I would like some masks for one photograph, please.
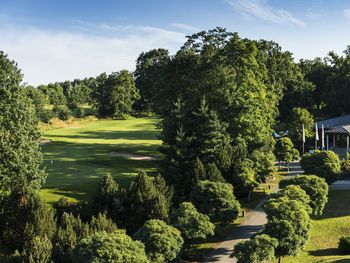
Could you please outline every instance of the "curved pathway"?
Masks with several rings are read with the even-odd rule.
[[[262,208],[262,206],[266,199],[263,199],[257,206],[256,208],[246,213],[246,217],[243,223],[234,229],[225,239],[211,255],[201,262],[231,263],[235,263],[237,259],[230,257],[230,256],[233,251],[234,246],[241,241],[249,239],[254,234],[263,230],[264,226],[267,222],[266,215]],[[303,173],[300,166],[298,162],[295,162],[290,165],[290,170],[286,176],[288,178]],[[278,190],[278,186],[271,190],[276,193]]]
[[[234,246],[241,241],[249,239],[251,235],[263,230],[264,226],[267,222],[266,215],[262,208],[262,204],[266,201],[262,200],[256,208],[247,213],[246,217],[243,223],[234,229],[219,246],[210,256],[202,262],[232,263],[236,262],[236,258],[231,258],[230,255],[233,251]]]

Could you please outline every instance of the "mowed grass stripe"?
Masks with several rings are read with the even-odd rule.
[[[162,142],[158,139],[159,131],[155,126],[159,120],[155,118],[137,118],[126,120],[101,120],[82,124],[78,126],[51,130],[45,132],[43,138],[53,140],[53,143],[42,146],[42,150],[44,154],[44,165],[48,174],[47,181],[43,188],[42,193],[43,197],[49,202],[54,202],[64,196],[68,197],[72,200],[76,201],[89,200],[92,196],[100,179],[108,172],[112,174],[121,185],[127,185],[136,174],[139,169],[144,169],[150,173],[155,172],[157,166],[156,162],[137,160],[132,160],[123,157],[111,156],[109,152],[123,152],[155,156],[159,156],[158,148]]]

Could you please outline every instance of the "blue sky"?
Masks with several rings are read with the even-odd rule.
[[[0,0],[0,49],[8,53],[10,58],[16,60],[24,75],[24,81],[34,85],[51,82],[97,75],[102,72],[118,71],[125,68],[130,70],[134,69],[136,59],[140,52],[159,47],[168,48],[173,54],[185,40],[185,36],[201,30],[205,30],[218,26],[225,27],[232,32],[238,32],[240,36],[255,39],[261,38],[278,42],[284,50],[292,51],[296,60],[304,58],[324,57],[331,50],[341,53],[350,42],[350,1],[344,0],[206,0],[127,0],[123,1],[55,0]]]

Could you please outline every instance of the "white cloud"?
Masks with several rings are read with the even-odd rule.
[[[344,16],[349,20],[350,20],[350,9],[346,9],[342,12],[344,12]]]
[[[82,78],[91,76],[95,76],[103,72],[107,73],[124,69],[134,70],[136,59],[141,52],[160,47],[167,48],[172,52],[175,52],[185,40],[185,35],[181,33],[154,27],[129,25],[125,26],[114,26],[102,24],[102,25],[94,26],[97,31],[92,34],[86,24],[86,30],[81,30],[77,33],[63,31],[57,32],[31,27],[27,28],[10,27],[4,28],[0,28],[0,49],[7,53],[11,59],[16,60],[24,75],[24,81],[34,85],[57,81],[71,80],[75,78]]]
[[[200,29],[196,27],[190,25],[179,23],[174,23],[169,26],[171,26],[175,28],[176,28],[188,31],[193,31],[191,32],[196,31],[194,32],[200,31]]]
[[[242,14],[245,15],[256,17],[260,19],[272,22],[278,24],[289,24],[296,25],[301,27],[305,27],[305,23],[301,20],[295,17],[293,14],[286,10],[282,9],[277,9],[273,7],[268,4],[267,0],[227,0],[227,3],[234,7],[238,11]]]

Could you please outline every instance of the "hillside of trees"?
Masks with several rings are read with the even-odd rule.
[[[293,147],[301,150],[301,125],[305,126],[306,138],[312,138],[314,119],[350,113],[350,103],[345,99],[350,91],[348,77],[350,70],[350,48],[341,57],[331,52],[327,58],[295,62],[291,53],[283,50],[276,42],[245,39],[221,27],[191,35],[179,50],[173,55],[161,48],[141,53],[136,62],[135,73],[124,70],[109,74],[103,73],[96,77],[32,87],[23,85],[21,73],[15,62],[9,59],[5,53],[0,53],[0,245],[8,261],[41,262],[107,262],[112,258],[117,262],[172,262],[180,259],[189,244],[213,235],[215,224],[228,224],[242,214],[238,197],[246,196],[275,172],[275,160],[285,161],[299,154]],[[64,198],[50,208],[38,195],[47,175],[42,167],[42,154],[39,147],[40,136],[38,121],[49,122],[54,116],[66,121],[72,114],[78,118],[94,114],[101,118],[124,118],[138,114],[156,114],[160,119],[162,145],[160,151],[164,154],[157,176],[153,178],[141,171],[129,186],[120,187],[110,174],[105,176],[97,188],[93,204],[74,204]],[[309,236],[311,213],[321,213],[326,201],[325,191],[316,196],[324,201],[317,205],[309,195],[310,188],[302,188],[313,178],[324,190],[327,186],[324,179],[303,176],[267,202],[265,206],[269,220],[265,233],[249,241],[246,245],[266,244],[268,255],[278,257],[295,254],[303,248]],[[272,132],[289,130],[291,140],[276,143]],[[245,257],[245,246],[236,250],[237,257]],[[278,235],[281,228],[286,230]]]

